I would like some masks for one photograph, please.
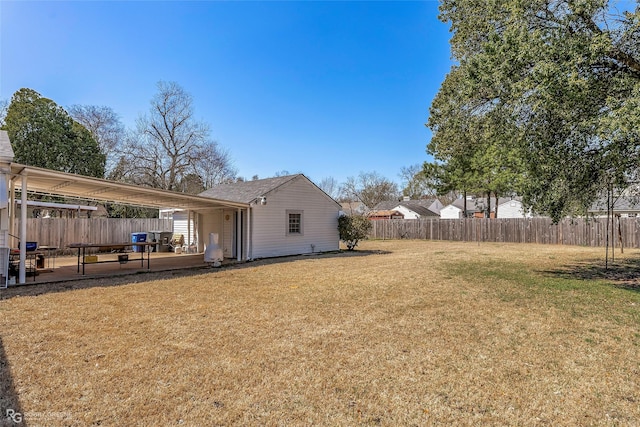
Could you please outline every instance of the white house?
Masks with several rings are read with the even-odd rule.
[[[28,207],[27,193],[56,195],[78,199],[100,201],[163,209],[170,206],[178,221],[178,226],[186,220],[183,230],[187,234],[184,238],[190,249],[203,251],[209,240],[209,233],[217,233],[225,255],[242,261],[253,258],[337,250],[339,246],[337,223],[340,205],[302,175],[297,175],[219,186],[200,196],[140,186],[13,163],[14,154],[6,131],[0,131],[0,251],[6,255],[0,256],[0,284],[8,282],[8,252],[20,242],[18,283],[26,283],[27,209],[20,209],[20,219],[18,225],[16,209],[16,190],[20,190],[20,204]],[[222,194],[225,199],[217,199],[216,194]],[[119,243],[108,242],[82,242],[84,243]]]
[[[226,258],[249,259],[332,251],[339,249],[338,218],[341,206],[302,174],[218,185],[200,194],[200,196],[246,204],[248,208],[215,209],[189,213],[182,210],[173,211],[174,232],[183,234],[186,242],[199,251],[205,250],[209,242],[210,233],[218,233],[218,242]]]
[[[404,219],[417,219],[425,217],[436,217],[438,216],[443,205],[438,199],[432,199],[410,200],[407,198],[401,201],[384,201],[379,203],[374,207],[373,212],[374,213],[378,211],[396,211],[401,214]]]
[[[459,198],[452,203],[440,209],[440,219],[460,219],[464,217],[463,212],[465,207],[463,198]],[[476,203],[476,199],[472,197],[467,197],[467,207],[466,205],[467,213],[467,217],[473,217],[477,211]]]
[[[522,203],[519,199],[511,198],[500,198],[498,201],[498,218],[528,218],[533,217],[529,211],[525,213]],[[441,219],[458,219],[463,218],[464,199],[457,199],[452,204],[448,205],[441,209],[440,214]],[[486,200],[467,197],[467,217],[484,217],[485,204]],[[491,218],[495,217],[495,207],[492,200]]]
[[[624,191],[620,194],[616,194],[614,197],[611,214],[622,217],[636,217],[640,216],[640,199],[636,185]],[[595,217],[607,217],[607,197],[600,197],[588,210],[588,215]]]
[[[459,219],[463,217],[462,213],[463,209],[458,207],[453,204],[449,204],[441,209],[440,212],[440,218],[443,219]]]
[[[498,214],[498,218],[531,218],[532,216],[530,212],[525,212],[521,201],[516,199],[499,199],[498,209],[497,210]]]

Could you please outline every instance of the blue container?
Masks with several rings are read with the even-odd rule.
[[[141,243],[146,242],[147,233],[143,233],[139,232],[137,233],[132,233],[131,238],[131,242],[134,243]],[[144,252],[144,246],[140,246],[134,245],[132,248],[133,252]]]

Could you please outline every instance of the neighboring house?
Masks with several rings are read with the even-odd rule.
[[[529,218],[532,216],[530,212],[525,213],[522,203],[518,198],[498,198],[498,218]],[[467,218],[484,218],[486,214],[486,199],[482,198],[467,197]],[[464,200],[461,198],[456,200],[451,204],[441,209],[440,216],[443,219],[458,219],[463,218]],[[491,198],[491,218],[495,218],[495,199]]]
[[[631,197],[620,197],[615,200],[613,206],[613,214],[623,217],[635,217],[640,216],[640,200],[636,195]],[[597,217],[607,217],[607,201],[605,197],[604,199],[598,200],[588,211],[589,215]]]
[[[222,249],[225,258],[250,259],[339,250],[338,218],[341,206],[302,174],[286,176],[218,185],[203,192],[199,196],[245,204],[247,208],[214,209],[202,212],[173,211],[174,233],[179,232],[185,234],[185,241],[190,242],[196,250],[203,251],[209,243],[209,233],[218,233],[218,243]]]
[[[403,214],[395,210],[376,210],[368,213],[368,218],[372,220],[397,219],[405,219]]]
[[[345,202],[341,203],[341,210],[344,214],[349,215],[363,215],[367,213],[368,209],[362,202],[357,201],[355,202]]]
[[[454,201],[454,203],[448,205],[441,209],[440,214],[440,219],[458,219],[463,218],[463,213],[462,215],[463,208],[456,206]]]
[[[498,203],[498,218],[531,218],[532,216],[531,212],[525,212],[522,202],[516,198],[511,199],[509,198],[500,198]]]
[[[464,217],[463,213],[464,207],[464,201],[461,197],[452,203],[444,207],[440,211],[440,219],[459,219]],[[470,218],[475,216],[479,211],[476,205],[476,199],[469,197],[468,196],[466,205],[467,213],[466,217]]]
[[[404,219],[417,219],[425,217],[438,217],[443,206],[441,202],[437,199],[433,199],[411,200],[405,199],[401,201],[384,201],[377,204],[373,209],[372,213],[379,211],[396,211],[401,214]]]

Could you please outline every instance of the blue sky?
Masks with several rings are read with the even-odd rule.
[[[269,177],[280,171],[301,172],[316,182],[330,176],[341,182],[362,172],[376,172],[399,183],[400,168],[428,160],[425,149],[431,135],[425,127],[429,106],[451,65],[448,26],[437,20],[438,1],[327,2],[109,1],[5,1],[0,2],[0,99],[9,99],[16,90],[27,86],[62,106],[75,104],[108,106],[118,113],[124,125],[132,128],[138,115],[147,112],[158,81],[175,81],[193,96],[196,117],[210,124],[212,138],[229,151],[240,177]]]

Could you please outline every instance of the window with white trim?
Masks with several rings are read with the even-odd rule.
[[[302,234],[302,229],[303,231],[302,224],[303,226],[302,219],[302,211],[287,211],[287,234]]]

